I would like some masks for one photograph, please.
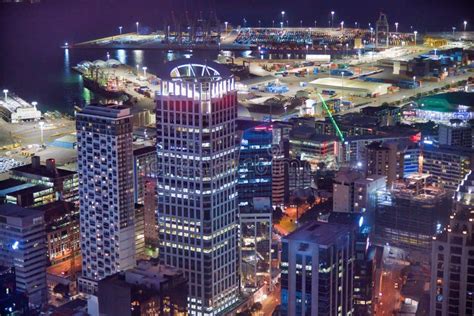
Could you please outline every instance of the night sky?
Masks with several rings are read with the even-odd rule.
[[[131,30],[136,20],[154,29],[164,24],[163,17],[168,16],[173,9],[178,15],[186,10],[197,15],[200,10],[205,14],[211,10],[215,10],[219,19],[228,21],[235,24],[241,24],[244,17],[248,20],[248,25],[257,25],[260,18],[263,25],[271,25],[273,19],[278,23],[281,10],[285,11],[291,25],[299,25],[299,20],[303,20],[304,25],[313,26],[316,19],[319,26],[327,26],[331,9],[336,12],[335,21],[345,20],[346,26],[352,26],[356,20],[363,26],[367,26],[369,22],[375,22],[379,12],[386,12],[391,26],[395,22],[399,22],[401,31],[409,31],[411,25],[420,32],[445,30],[450,31],[452,26],[456,26],[461,30],[463,21],[467,20],[472,28],[474,24],[474,0],[351,0],[214,0],[74,0],[69,1],[59,0],[42,0],[41,5],[23,5],[26,9],[19,12],[17,4],[0,4],[0,27],[9,19],[1,19],[2,15],[18,15],[25,14],[30,16],[40,23],[59,25],[66,29],[71,29],[78,33],[76,27],[66,25],[72,23],[81,28],[85,37],[95,33],[114,32],[117,25],[129,26]]]

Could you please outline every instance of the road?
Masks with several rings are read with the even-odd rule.
[[[266,299],[261,302],[262,304],[262,310],[258,313],[262,316],[271,316],[273,312],[278,305],[280,305],[281,290],[279,286],[274,289],[274,291],[269,295],[268,295]]]
[[[377,297],[375,308],[375,315],[393,315],[393,312],[400,309],[401,299],[400,291],[402,284],[401,275],[400,273],[402,268],[408,264],[403,261],[405,255],[403,251],[393,247],[385,246],[384,248],[382,270],[377,276],[375,296]]]

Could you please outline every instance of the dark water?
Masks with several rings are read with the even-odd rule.
[[[258,18],[262,20],[262,25],[270,25],[272,19],[278,20],[281,10],[285,10],[291,25],[298,25],[301,18],[304,25],[314,26],[314,20],[319,20],[318,25],[325,25],[330,10],[336,10],[336,21],[344,18],[347,26],[356,21],[361,25],[375,21],[379,11],[386,11],[391,22],[396,20],[400,22],[400,31],[414,24],[419,31],[430,30],[450,30],[452,25],[457,25],[460,30],[463,20],[468,20],[471,28],[474,23],[472,1],[454,0],[449,2],[440,0],[408,0],[386,1],[374,0],[365,0],[359,5],[355,6],[353,1],[345,0],[326,1],[302,0],[287,1],[281,0],[120,0],[41,0],[41,4],[32,4],[0,3],[0,90],[7,89],[16,93],[28,101],[37,101],[41,110],[57,110],[72,113],[74,105],[84,104],[95,97],[91,92],[84,88],[80,80],[80,76],[71,71],[70,67],[83,60],[106,59],[107,50],[64,50],[59,47],[66,42],[78,42],[90,39],[117,34],[119,25],[122,25],[125,32],[134,30],[136,21],[153,29],[160,28],[170,20],[170,13],[173,9],[179,17],[187,9],[192,17],[215,9],[220,20],[226,20],[236,25],[241,23],[244,16],[250,25],[257,25]],[[182,57],[181,53],[171,54],[165,51],[120,51],[110,51],[111,57],[133,66],[137,64],[146,65],[151,73],[167,60]],[[216,58],[217,52],[200,52],[201,57]]]
[[[182,58],[185,53],[153,50],[75,50],[59,48],[66,42],[76,42],[111,34],[109,24],[117,25],[116,22],[102,21],[101,15],[104,9],[89,10],[88,6],[71,7],[72,12],[68,11],[68,7],[52,7],[48,3],[39,5],[21,4],[0,4],[0,90],[8,89],[28,101],[38,101],[38,106],[42,111],[55,110],[67,113],[73,113],[75,105],[82,105],[101,98],[83,86],[80,75],[71,70],[71,67],[84,60],[93,61],[99,59],[105,60],[109,51],[111,57],[134,67],[137,64],[148,67],[148,71],[153,73],[168,60]],[[194,55],[210,58],[216,58],[217,52],[199,52]]]

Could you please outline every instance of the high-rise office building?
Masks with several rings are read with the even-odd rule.
[[[34,306],[39,306],[46,302],[47,297],[46,278],[46,265],[47,257],[45,225],[44,221],[43,212],[35,210],[23,208],[13,204],[0,205],[0,266],[14,267],[16,278],[16,290],[27,295],[30,304]]]
[[[264,199],[268,199],[268,204],[271,205],[272,195],[272,130],[271,126],[259,126],[245,130],[242,136],[240,148],[238,178],[238,194],[239,207],[253,206],[255,198]]]
[[[162,68],[159,77],[163,79],[156,109],[157,120],[158,200],[158,219],[160,231],[160,262],[176,267],[184,271],[189,282],[188,309],[191,315],[220,315],[237,302],[239,290],[238,257],[238,225],[236,180],[237,168],[237,146],[235,136],[235,125],[237,113],[237,96],[232,75],[225,66],[207,61],[192,58],[170,62]]]
[[[132,116],[129,109],[121,106],[113,105],[87,105],[76,117],[78,154],[80,218],[82,263],[83,276],[79,281],[79,290],[86,293],[94,293],[97,289],[97,281],[109,275],[131,268],[135,265],[135,246],[133,184],[132,129]]]
[[[145,146],[133,150],[134,168],[134,199],[135,203],[144,204],[145,198],[145,184],[147,180],[156,178],[156,146]]]
[[[352,226],[348,225],[318,222],[308,222],[282,239],[281,278],[281,315],[285,316],[300,315],[329,315],[333,316],[353,314],[353,281],[355,245],[354,232]]]
[[[272,148],[272,205],[276,207],[283,207],[285,203],[288,203],[289,199],[288,172],[289,148],[289,135],[292,128],[291,124],[283,122],[273,122],[272,127],[272,136],[273,134]]]
[[[474,221],[474,173],[471,171],[463,180],[456,191],[454,198],[454,206],[447,226],[441,234],[433,238],[431,261],[430,315],[437,316],[466,316],[474,314]]]
[[[158,225],[156,213],[157,211],[157,195],[156,188],[157,186],[156,179],[147,179],[144,186],[144,229],[145,245],[148,249],[152,250],[152,257],[156,251],[158,247],[158,238],[159,234],[158,229]]]
[[[373,288],[375,272],[375,255],[376,248],[369,245],[369,238],[372,226],[369,220],[370,215],[354,213],[338,212],[332,212],[328,219],[328,223],[351,225],[355,233],[355,253],[354,260],[353,297],[354,311],[353,315],[360,316],[370,315],[372,311]]]
[[[272,230],[272,154],[272,125],[263,125],[244,130],[240,144],[239,166],[238,173],[238,186],[239,216],[241,231],[241,240],[240,251],[242,288],[252,293],[265,284],[270,284],[271,278],[270,273]]]

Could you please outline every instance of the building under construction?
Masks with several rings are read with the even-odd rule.
[[[375,239],[378,244],[394,246],[409,251],[414,257],[421,258],[417,255],[430,253],[432,237],[443,227],[448,216],[452,200],[445,190],[432,184],[429,174],[412,174],[403,180],[394,182],[390,189],[378,191],[377,195],[375,219]],[[428,257],[420,259],[428,260]]]

